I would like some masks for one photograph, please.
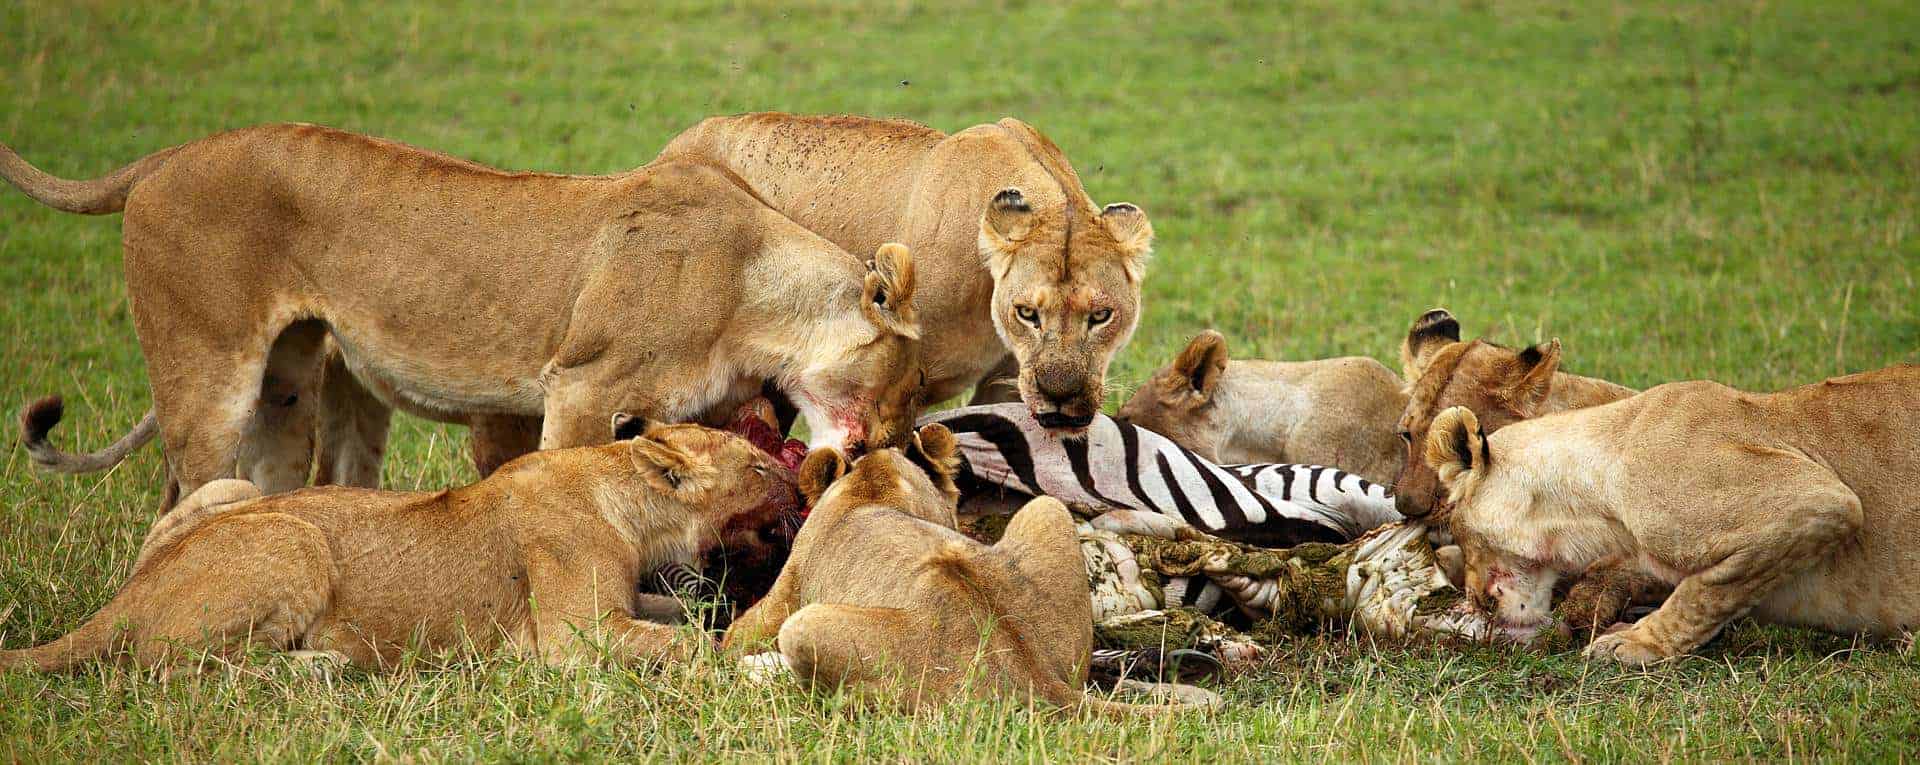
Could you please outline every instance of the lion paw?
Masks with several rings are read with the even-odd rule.
[[[1609,660],[1629,666],[1644,666],[1674,658],[1675,654],[1644,635],[1643,630],[1635,628],[1610,632],[1597,638],[1586,649],[1584,654],[1588,659]]]

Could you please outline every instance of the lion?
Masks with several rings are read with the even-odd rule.
[[[1119,409],[1116,417],[1163,435],[1187,449],[1217,463],[1284,463],[1334,466],[1385,486],[1399,471],[1403,450],[1394,425],[1407,405],[1400,378],[1375,359],[1355,356],[1296,362],[1229,359],[1226,338],[1215,330],[1206,330],[1195,336],[1169,365],[1158,370]]]
[[[1599,637],[1586,649],[1587,656],[1641,666],[1694,652],[1733,620],[1749,613],[1765,621],[1889,639],[1913,633],[1920,621],[1920,456],[1920,365],[1901,365],[1769,394],[1746,393],[1706,380],[1662,385],[1622,401],[1534,418],[1488,434],[1471,408],[1453,406],[1437,417],[1423,445],[1425,463],[1437,473],[1452,505],[1451,525],[1466,554],[1468,592],[1489,605],[1511,634],[1524,638],[1548,625],[1547,608],[1556,580],[1602,561],[1623,561],[1675,587],[1663,606],[1635,624]]]
[[[796,511],[799,499],[791,472],[740,436],[696,425],[666,425],[619,413],[609,426],[617,443],[537,452],[514,461],[476,484],[440,492],[396,492],[326,486],[266,497],[251,483],[231,478],[209,482],[152,525],[127,581],[107,604],[72,633],[39,647],[0,652],[0,667],[58,671],[89,660],[125,656],[140,666],[173,667],[205,651],[232,656],[252,645],[375,668],[392,666],[406,650],[507,649],[559,664],[592,657],[603,644],[617,660],[676,660],[690,657],[704,642],[693,633],[635,618],[637,577],[667,562],[689,562],[734,532],[778,525],[780,514]]]
[[[904,448],[871,452],[853,462],[832,448],[811,451],[799,471],[800,486],[812,510],[770,592],[731,625],[723,638],[723,651],[745,655],[771,646],[799,681],[811,687],[843,690],[917,710],[957,700],[1011,696],[1036,699],[1064,707],[1119,712],[1161,709],[1112,703],[1088,697],[1083,689],[1092,649],[1092,609],[1088,582],[1073,519],[1059,501],[1042,496],[1015,513],[999,543],[987,547],[956,531],[958,444],[943,425],[923,426]]]
[[[0,146],[0,174],[36,200],[67,212],[96,214],[123,210],[124,259],[133,319],[146,359],[156,418],[173,480],[183,494],[217,478],[245,475],[270,494],[305,484],[312,438],[286,434],[324,412],[332,450],[346,449],[384,428],[388,406],[449,422],[542,417],[537,447],[547,449],[604,443],[615,410],[669,422],[727,413],[771,383],[801,410],[817,444],[857,448],[888,444],[909,429],[919,406],[919,337],[913,260],[903,245],[875,243],[868,265],[768,206],[745,182],[721,165],[689,155],[607,177],[507,172],[406,145],[312,125],[280,124],[235,130],[158,152],[98,180],[68,181],[46,175]],[[350,374],[321,375],[323,346],[330,341]]]
[[[1124,202],[1096,208],[1060,149],[1032,126],[1011,118],[948,135],[912,122],[846,116],[818,117],[760,113],[706,119],[673,139],[661,156],[696,156],[720,163],[749,182],[773,207],[850,251],[865,251],[883,241],[901,241],[913,249],[922,274],[923,362],[930,401],[943,401],[974,387],[974,404],[1003,401],[995,384],[1014,374],[1019,396],[1044,425],[1070,431],[1085,428],[1104,400],[1104,382],[1110,360],[1129,341],[1140,315],[1141,283],[1153,241],[1153,229],[1141,208]]]

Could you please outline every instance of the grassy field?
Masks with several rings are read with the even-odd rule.
[[[1435,304],[1450,307],[1468,328],[1514,342],[1562,337],[1570,369],[1638,386],[1698,377],[1764,390],[1920,358],[1920,7],[1910,2],[1612,4],[1461,2],[826,4],[794,7],[676,2],[625,8],[562,4],[125,3],[29,0],[0,5],[0,139],[56,175],[92,177],[158,148],[245,124],[299,119],[377,134],[512,168],[603,173],[646,163],[672,134],[706,115],[764,109],[899,115],[951,130],[1013,114],[1035,123],[1066,149],[1097,200],[1141,203],[1160,233],[1142,328],[1113,371],[1121,386],[1138,381],[1203,326],[1226,331],[1238,356],[1292,359],[1359,353],[1389,361],[1410,319]],[[770,758],[805,760],[1247,759],[1913,759],[1920,748],[1920,658],[1910,651],[1746,626],[1678,665],[1645,674],[1500,649],[1377,648],[1329,637],[1286,646],[1269,669],[1221,688],[1231,705],[1213,716],[1123,724],[979,704],[910,719],[752,686],[715,662],[658,673],[548,669],[502,658],[412,664],[395,674],[315,677],[269,657],[170,682],[107,667],[62,677],[0,676],[0,761],[151,760]],[[62,215],[0,188],[0,409],[58,390],[69,397],[65,442],[97,446],[134,423],[149,401],[119,270],[118,221]],[[151,449],[109,474],[42,479],[9,435],[0,456],[0,644],[14,648],[60,635],[105,601],[126,571],[159,497],[161,458]],[[386,468],[389,486],[433,488],[470,479],[459,430],[402,420]]]

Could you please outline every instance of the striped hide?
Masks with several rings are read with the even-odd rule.
[[[1161,513],[1223,538],[1266,547],[1287,547],[1306,542],[1345,542],[1385,523],[1402,520],[1385,488],[1333,467],[1282,464],[1216,465],[1153,432],[1099,414],[1082,435],[1059,436],[1040,426],[1020,402],[960,408],[923,416],[920,425],[939,421],[957,435],[966,470],[973,479],[1033,496],[1048,495],[1069,503]]]

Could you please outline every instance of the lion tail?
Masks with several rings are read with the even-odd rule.
[[[25,407],[18,416],[22,442],[34,464],[42,470],[66,474],[95,472],[112,467],[152,440],[159,430],[155,410],[149,409],[133,429],[102,450],[90,453],[71,453],[60,450],[49,439],[50,432],[64,417],[64,401],[56,395],[46,397]]]
[[[119,624],[124,607],[119,601],[120,594],[79,627],[66,635],[48,643],[30,648],[14,650],[0,650],[0,672],[15,669],[30,669],[45,672],[61,671],[79,663],[101,657],[116,649],[124,632]]]
[[[176,146],[153,153],[102,177],[88,180],[67,180],[45,173],[23,159],[10,147],[0,143],[0,176],[38,202],[66,212],[93,215],[115,213],[123,210],[128,194],[136,183],[162,165],[180,147]]]

